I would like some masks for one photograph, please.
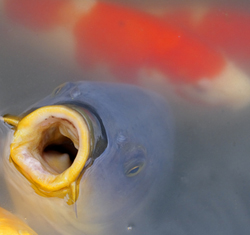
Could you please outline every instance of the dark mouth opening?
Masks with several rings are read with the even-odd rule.
[[[60,144],[51,144],[45,147],[43,151],[43,154],[49,154],[54,153],[59,155],[62,154],[68,154],[69,158],[72,164],[77,154],[78,150],[75,148],[73,143],[69,138],[65,137],[65,140]]]
[[[52,173],[60,174],[71,166],[77,156],[78,150],[75,146],[79,147],[77,141],[79,141],[77,137],[76,130],[72,123],[62,119],[53,118],[53,124],[50,119],[50,125],[44,130],[42,135],[43,139],[41,145],[41,156],[44,161],[44,164],[47,170],[54,172]]]

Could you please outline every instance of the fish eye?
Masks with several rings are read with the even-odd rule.
[[[133,149],[127,153],[127,157],[125,163],[124,162],[125,175],[128,177],[132,177],[137,175],[141,172],[145,165],[146,161],[145,155],[145,151],[141,148],[137,149]]]
[[[126,172],[126,176],[131,177],[132,177],[138,174],[142,169],[144,164],[140,164],[142,165],[137,165],[133,167]]]

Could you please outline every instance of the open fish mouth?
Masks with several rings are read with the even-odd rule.
[[[16,130],[14,134],[13,141],[10,148],[10,159],[21,173],[31,182],[33,187],[37,193],[43,196],[66,198],[68,204],[74,203],[77,199],[79,190],[78,189],[79,181],[83,173],[83,169],[93,161],[93,155],[97,140],[102,139],[94,135],[101,135],[100,125],[97,124],[97,119],[87,110],[81,107],[70,105],[54,105],[39,108],[29,114],[20,120],[16,118],[7,115],[3,117],[4,121],[14,126]],[[100,145],[103,150],[106,147],[105,142]]]

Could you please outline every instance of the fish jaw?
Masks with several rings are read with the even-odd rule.
[[[77,193],[76,182],[87,161],[91,151],[91,137],[90,137],[88,124],[77,111],[74,110],[67,107],[58,105],[59,106],[47,106],[36,110],[25,117],[19,122],[16,128],[10,150],[10,159],[16,167],[31,183],[36,192],[44,196],[54,196],[63,198],[67,195],[69,195],[68,204],[74,203],[77,197]],[[46,147],[53,145],[67,142],[70,138],[71,142],[66,144],[73,144],[72,148],[77,149],[77,154],[72,164],[69,163],[70,160],[68,155],[56,153],[46,151]]]
[[[19,234],[28,235],[36,235],[38,234],[34,231],[27,225],[21,220],[9,212],[2,208],[0,208],[0,234],[9,235],[21,235]]]

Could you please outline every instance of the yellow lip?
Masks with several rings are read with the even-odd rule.
[[[62,198],[66,196],[68,204],[74,203],[78,195],[78,179],[90,155],[92,146],[92,140],[90,135],[91,131],[91,126],[86,118],[75,110],[67,106],[61,105],[47,106],[40,108],[29,114],[19,121],[18,118],[4,117],[4,121],[16,127],[16,129],[10,149],[10,158],[18,170],[31,182],[33,187],[37,193],[43,196],[54,196]],[[46,151],[51,146],[56,146],[63,147],[63,145],[72,145],[71,149],[75,149],[76,155],[72,157],[74,158],[70,164],[70,153],[62,153],[54,151]],[[58,161],[59,158],[63,160]]]
[[[2,208],[0,208],[0,234],[7,235],[21,235],[19,234],[26,235],[37,235],[31,228],[15,216]]]

